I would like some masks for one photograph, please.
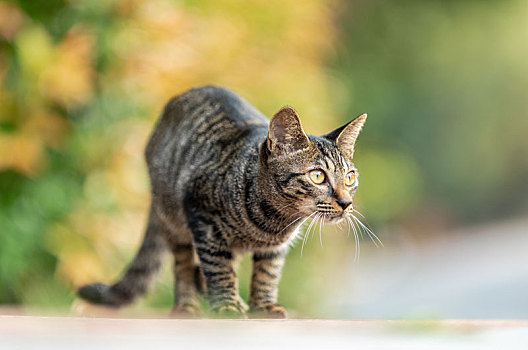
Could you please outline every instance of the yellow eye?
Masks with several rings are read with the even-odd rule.
[[[313,170],[309,172],[309,176],[312,181],[316,184],[320,184],[324,182],[325,180],[325,175],[323,171],[319,170]]]
[[[352,171],[348,173],[347,174],[345,177],[345,185],[350,187],[351,186],[355,183],[356,177],[356,173]]]

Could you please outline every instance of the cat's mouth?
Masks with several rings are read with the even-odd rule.
[[[335,224],[339,223],[344,220],[347,216],[347,215],[346,211],[317,211],[315,216],[319,216],[324,223]]]

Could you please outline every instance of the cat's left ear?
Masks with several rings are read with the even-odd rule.
[[[349,157],[352,158],[354,151],[354,146],[361,130],[367,118],[367,114],[362,114],[343,126],[323,136],[330,140],[335,142],[339,149],[343,152]]]

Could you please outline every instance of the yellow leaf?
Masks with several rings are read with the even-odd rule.
[[[92,65],[92,56],[93,38],[79,28],[73,28],[66,36],[56,50],[56,58],[53,63],[48,66],[41,76],[39,82],[39,87],[42,94],[55,101],[67,107],[70,107],[87,102],[92,96],[94,73]]]
[[[29,137],[23,134],[15,134],[1,135],[0,133],[0,170],[11,168],[15,169],[24,174],[31,176],[37,173],[43,161],[43,144],[37,139]]]

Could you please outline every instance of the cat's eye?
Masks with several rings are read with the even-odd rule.
[[[309,172],[309,176],[312,181],[316,184],[322,184],[325,180],[325,175],[323,171],[319,170],[313,170]]]
[[[356,173],[354,171],[350,171],[352,172],[347,173],[345,177],[345,185],[350,187],[351,186],[355,183],[356,177]]]

